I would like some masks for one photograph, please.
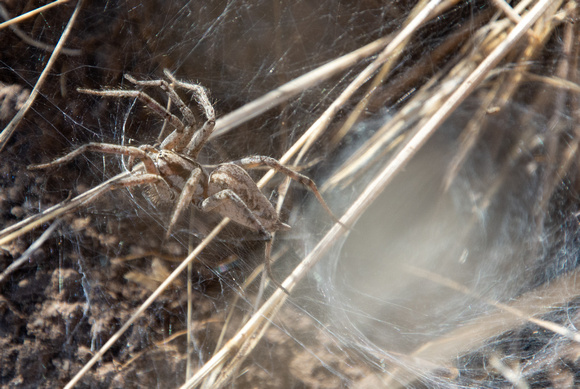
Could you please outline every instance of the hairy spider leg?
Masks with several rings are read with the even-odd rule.
[[[210,102],[205,89],[199,85],[187,83],[176,79],[166,68],[163,73],[171,80],[171,84],[164,80],[137,80],[129,75],[125,75],[126,79],[135,84],[141,86],[156,86],[162,88],[168,95],[170,101],[174,101],[182,113],[185,120],[185,124],[183,133],[170,134],[161,144],[161,148],[166,149],[172,149],[177,152],[182,152],[185,148],[185,154],[195,159],[213,131],[215,124],[215,110]],[[191,109],[187,106],[175,91],[172,85],[176,85],[191,92],[197,102],[203,109],[207,119],[203,126],[193,134],[190,134],[196,121]]]
[[[171,220],[167,228],[165,239],[166,241],[170,236],[173,228],[182,212],[189,204],[193,200],[195,195],[195,191],[200,181],[200,177],[204,176],[202,169],[198,167],[193,170],[190,175],[188,179],[182,189],[178,200],[176,205],[172,213]]]
[[[178,133],[182,133],[184,130],[184,125],[178,117],[174,115],[147,94],[141,91],[131,90],[97,90],[78,88],[77,91],[82,93],[100,96],[120,98],[135,98],[141,101],[155,113],[168,122],[175,128]]]
[[[192,158],[196,159],[199,153],[213,131],[215,127],[215,118],[207,120],[204,124],[194,135],[189,143],[186,148],[186,154]]]
[[[207,120],[202,127],[196,132],[186,148],[186,154],[195,159],[212,133],[215,127],[215,111],[208,97],[206,90],[202,86],[181,81],[175,78],[168,69],[164,69],[164,74],[171,80],[172,84],[176,85],[191,92],[199,105],[203,108]]]
[[[313,180],[285,166],[275,159],[267,156],[249,156],[236,161],[228,162],[237,165],[245,169],[257,169],[266,166],[271,168],[310,189],[316,197],[319,202],[334,221],[342,225],[337,217],[333,213],[323,198]]]
[[[182,129],[176,128],[177,131],[171,134],[161,142],[160,148],[173,150],[177,152],[182,152],[186,147],[193,136],[194,128],[196,121],[195,116],[191,110],[183,101],[175,91],[172,85],[171,85],[166,81],[161,79],[157,80],[138,80],[127,74],[123,76],[132,83],[138,86],[147,87],[159,87],[167,93],[168,97],[168,102],[174,102],[182,113],[185,123],[182,122]]]
[[[110,183],[105,187],[108,189],[113,190],[126,187],[130,187],[139,185],[156,183],[163,182],[168,185],[164,178],[159,175],[146,173],[135,176],[127,177]]]
[[[195,125],[196,121],[195,116],[192,111],[183,101],[175,91],[173,87],[166,81],[162,79],[156,80],[138,80],[128,74],[125,74],[124,77],[129,81],[134,84],[139,86],[150,87],[159,87],[166,92],[169,97],[177,106],[181,112],[185,120],[185,126],[191,126]]]
[[[132,146],[122,146],[111,144],[93,142],[84,145],[65,155],[49,163],[33,165],[28,166],[28,169],[32,170],[49,168],[57,166],[67,162],[86,152],[95,152],[107,154],[123,155],[138,159],[142,161],[148,173],[158,175],[158,172],[153,161],[146,151],[141,148]]]

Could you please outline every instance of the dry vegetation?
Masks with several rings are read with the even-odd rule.
[[[351,2],[253,2],[127,1],[110,2],[71,0],[0,26],[0,125],[1,174],[0,201],[0,386],[12,387],[217,387],[233,383],[237,387],[572,387],[580,382],[576,271],[578,251],[578,147],[580,139],[578,8],[574,1],[487,1]],[[78,93],[76,88],[129,88],[122,74],[157,80],[166,69],[206,86],[218,113],[217,129],[199,159],[211,165],[253,154],[270,155],[314,178],[328,177],[318,185],[343,225],[304,205],[311,195],[269,172],[253,176],[274,203],[294,230],[274,238],[275,269],[290,296],[260,278],[264,243],[260,236],[214,215],[195,214],[177,226],[174,240],[163,240],[172,206],[155,201],[147,188],[110,191],[102,184],[127,176],[126,161],[90,154],[50,171],[27,171],[27,165],[47,162],[89,141],[137,145],[154,143],[164,124],[135,101],[102,98]],[[428,198],[461,193],[462,225],[441,240],[467,242],[478,259],[472,266],[455,273],[439,265],[410,262],[399,270],[423,288],[440,288],[451,297],[407,306],[412,312],[440,311],[431,317],[460,315],[454,326],[443,320],[433,333],[401,348],[378,342],[379,336],[340,333],[353,324],[327,312],[317,315],[315,305],[331,305],[346,312],[349,302],[332,299],[335,278],[311,271],[322,258],[340,270],[336,245],[363,228],[355,223],[385,191],[434,166],[438,168]],[[45,5],[46,1],[0,1],[6,21]],[[362,283],[393,278],[371,259],[357,267],[374,270]],[[386,252],[410,243],[381,243],[389,228],[381,221],[372,227]],[[397,317],[378,317],[373,330],[387,333],[397,326]],[[422,218],[396,224],[394,230],[429,229]],[[498,274],[502,286],[477,289],[488,274]],[[420,332],[422,323],[398,330],[394,337]],[[151,96],[166,105],[163,92],[150,90]],[[430,233],[446,229],[436,217]],[[468,257],[462,245],[456,257]],[[410,297],[416,290],[397,290]],[[486,244],[476,242],[482,230]],[[394,178],[408,167],[403,179]]]

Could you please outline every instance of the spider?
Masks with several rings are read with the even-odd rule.
[[[182,120],[141,90],[104,90],[78,89],[81,93],[110,97],[139,99],[147,107],[166,121],[174,130],[157,145],[128,146],[102,143],[88,143],[49,163],[28,166],[30,170],[52,168],[67,162],[86,152],[93,152],[128,156],[131,175],[110,184],[106,190],[149,184],[164,187],[178,197],[173,209],[165,238],[169,238],[178,218],[190,203],[203,212],[215,212],[241,225],[258,232],[271,243],[272,232],[291,229],[289,225],[282,222],[273,206],[245,170],[263,167],[272,168],[309,188],[332,218],[336,219],[311,179],[283,165],[274,158],[255,155],[213,166],[204,166],[197,161],[198,155],[209,138],[215,126],[215,112],[203,87],[178,80],[166,69],[164,73],[167,79],[143,81],[126,74],[125,79],[139,87],[159,87],[166,93],[170,103],[175,104],[181,113]],[[207,120],[197,130],[195,115],[177,94],[176,86],[190,92],[205,114]],[[272,276],[269,258],[269,249],[267,245],[265,263],[268,276],[277,286],[282,287]],[[145,172],[132,168],[136,159],[142,162]]]

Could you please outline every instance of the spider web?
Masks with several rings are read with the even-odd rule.
[[[452,167],[464,149],[466,132],[496,84],[492,78],[461,105],[373,205],[294,290],[259,344],[228,381],[235,387],[503,387],[507,385],[567,387],[577,376],[576,343],[530,318],[549,320],[573,331],[577,319],[574,275],[578,246],[575,162],[562,172],[564,156],[578,140],[574,123],[575,100],[549,84],[526,78],[496,114],[490,105],[475,143],[454,172]],[[402,29],[415,3],[366,1],[346,3],[338,0],[262,2],[242,0],[198,2],[181,0],[97,2],[85,4],[67,46],[81,49],[82,55],[62,55],[42,91],[42,95],[3,152],[1,212],[6,226],[97,185],[127,170],[128,162],[119,157],[87,154],[64,166],[37,175],[25,170],[28,164],[49,161],[89,141],[129,145],[155,144],[164,123],[135,100],[78,95],[76,88],[135,88],[122,77],[125,72],[140,80],[161,78],[164,68],[207,89],[220,118],[328,62]],[[197,211],[183,217],[171,242],[162,241],[172,205],[147,187],[106,192],[100,199],[63,216],[55,234],[0,286],[2,346],[0,374],[1,385],[64,386],[119,328],[185,256],[209,234],[222,218]],[[188,275],[192,294],[186,295],[188,277],[181,275],[80,381],[85,387],[180,387],[188,374],[199,370],[273,292],[252,272],[263,263],[265,242],[255,233],[231,222],[201,254]],[[475,55],[494,19],[495,9],[488,2],[458,2],[416,32],[345,135],[338,136],[366,94],[364,86],[337,112],[325,133],[301,158],[296,168],[313,179],[336,215],[342,215],[406,141],[426,111],[414,111],[388,143],[373,137],[413,103],[427,107],[433,102],[421,96],[447,88],[446,77],[429,86],[441,73],[448,74],[462,56]],[[255,154],[281,158],[375,57],[369,56],[213,138],[201,152],[200,162],[212,165]],[[293,182],[286,194],[283,177],[275,177],[262,191],[275,204],[282,199],[281,216],[293,230],[276,236],[273,251],[275,275],[281,282],[322,239],[333,222],[310,192]],[[2,112],[16,112],[19,92],[8,93],[8,86],[32,87],[49,54],[4,28],[0,33],[8,48],[1,58]],[[578,64],[571,59],[569,73],[562,73],[567,23],[560,23],[525,65],[529,75],[574,79]],[[55,44],[74,5],[68,3],[18,25],[35,40]],[[0,269],[5,269],[39,238],[42,228],[3,246]],[[34,2],[25,9],[14,2],[3,2],[11,17],[45,3]],[[523,64],[510,57],[498,67],[496,78]],[[189,350],[186,339],[188,298],[193,307]],[[191,96],[182,93],[201,123],[204,119]],[[151,88],[146,91],[164,106],[164,92]],[[381,144],[380,151],[364,151],[370,144]],[[451,41],[456,49],[438,54]],[[264,172],[250,172],[257,182]]]

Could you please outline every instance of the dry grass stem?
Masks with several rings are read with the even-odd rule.
[[[474,67],[477,60],[477,54],[468,56],[458,62],[449,73],[443,71],[433,77],[389,120],[362,146],[345,161],[341,167],[325,184],[322,190],[328,190],[342,182],[343,187],[348,185],[393,149],[394,143],[414,121],[431,116],[441,105],[460,83],[464,81]],[[508,72],[495,81],[492,89],[499,89],[493,92],[487,92],[485,100],[488,106],[500,109],[505,106],[522,81],[522,77],[532,57],[537,55],[556,26],[554,23],[542,23],[543,29],[537,34],[542,38],[531,40],[526,47],[524,53],[520,56],[515,52],[507,55],[518,56],[519,66],[515,67],[517,71]],[[474,36],[470,45],[472,50],[463,47],[461,54],[470,53],[490,52],[504,42],[506,31],[510,26],[504,19],[490,24],[485,24]],[[474,119],[462,136],[464,143],[460,151],[451,165],[446,179],[445,188],[449,187],[458,170],[478,139],[479,129],[485,121]],[[487,111],[482,108],[477,115],[480,119],[485,119]],[[544,18],[551,19],[550,12]],[[521,2],[516,9],[520,10],[522,6]],[[498,75],[495,70],[490,75]]]
[[[253,336],[259,333],[263,333],[267,328],[270,322],[264,318],[273,317],[283,304],[288,296],[278,289],[275,294],[271,297],[226,346],[209,361],[202,368],[184,387],[190,387],[198,385],[205,377],[216,369],[230,356],[232,360],[222,374],[216,381],[220,385],[227,380],[258,342],[261,336]],[[440,1],[433,1],[419,13],[416,18],[412,21],[398,34],[373,63],[366,68],[346,89],[343,93],[294,145],[280,160],[283,164],[300,146],[302,151],[307,148],[310,141],[315,138],[323,131],[338,109],[388,58],[411,33],[426,20]],[[286,280],[282,286],[290,292],[299,281],[321,257],[317,255],[311,259],[310,254],[302,263]],[[274,172],[270,171],[262,179],[258,185],[265,183]],[[345,228],[336,223],[331,232],[335,229],[341,230]],[[245,334],[253,334],[249,339]]]
[[[24,116],[28,111],[34,102],[39,93],[42,86],[46,78],[50,72],[56,60],[63,48],[83,4],[83,0],[79,0],[70,18],[68,23],[63,32],[48,61],[28,98],[22,107],[0,134],[0,152],[2,151],[18,125]]]
[[[448,191],[462,166],[479,139],[481,134],[481,130],[486,119],[486,116],[494,101],[501,86],[501,82],[496,82],[489,91],[487,91],[482,99],[481,104],[471,119],[466,126],[460,137],[461,143],[459,150],[454,156],[450,163],[443,181],[443,190]]]
[[[508,18],[515,24],[519,23],[521,20],[521,16],[504,0],[492,0],[492,3],[498,8],[505,13]]]
[[[544,183],[544,188],[541,192],[541,197],[536,210],[537,218],[541,212],[544,212],[553,193],[556,189],[558,184],[564,177],[570,163],[570,161],[562,160],[559,156],[563,154],[560,149],[559,140],[567,120],[562,113],[568,97],[568,90],[557,88],[555,92],[554,104],[555,106],[553,115],[550,119],[547,126],[550,131],[546,136],[546,141],[548,158],[552,161],[553,165],[547,168],[550,170],[545,174],[548,178]],[[562,45],[562,57],[559,62],[555,73],[556,77],[563,79],[569,78],[571,70],[570,67],[570,61],[574,45],[574,24],[568,23],[565,27]],[[572,143],[573,146],[578,143],[578,137]]]
[[[430,117],[456,88],[459,83],[463,82],[474,67],[477,60],[477,55],[469,55],[458,63],[448,74],[443,73],[436,75],[416,93],[414,97],[389,120],[362,146],[346,160],[336,174],[326,182],[322,190],[328,190],[343,181],[343,185],[348,185],[357,178],[356,174],[361,175],[393,148],[393,143],[416,118]],[[491,25],[485,24],[472,40],[473,47],[472,52],[490,52],[505,39],[505,31],[510,25],[503,20]],[[474,120],[467,127],[463,136],[465,142],[461,150],[450,167],[444,187],[448,188],[465,158],[471,150],[478,138],[478,129],[485,121]],[[487,92],[486,105],[497,107],[503,107],[516,90],[522,79],[513,74],[506,79],[497,80],[493,89],[503,88],[503,91]],[[530,55],[542,47],[535,38],[527,47],[526,51],[528,55],[520,67],[525,67]],[[553,30],[554,25],[549,25],[550,29],[543,31],[541,35],[543,45]],[[486,110],[481,109],[477,116],[481,119],[485,119]],[[468,51],[463,48],[462,53]],[[485,37],[483,40],[477,37]],[[497,39],[492,37],[502,37]]]
[[[55,218],[73,211],[84,205],[86,205],[99,198],[101,194],[109,190],[110,185],[128,176],[130,172],[125,172],[119,174],[97,186],[79,195],[71,200],[67,200],[53,206],[40,213],[30,217],[0,231],[0,246],[4,245],[44,224]]]
[[[55,46],[38,41],[33,39],[16,26],[10,25],[11,30],[23,41],[29,45],[41,49],[45,51],[50,52],[54,50]],[[80,55],[83,51],[76,49],[62,48],[61,52],[66,55],[72,56],[76,56]],[[10,19],[7,11],[5,7],[0,3],[0,15],[5,19]],[[1,24],[0,27],[1,30]]]
[[[297,157],[297,162],[299,162],[325,129],[327,128],[337,113],[359,88],[366,83],[381,66],[393,55],[397,56],[402,51],[402,47],[423,23],[435,16],[433,12],[441,2],[440,0],[432,0],[423,7],[417,14],[396,36],[378,56],[375,60],[364,69],[345,89],[341,94],[305,133],[309,135],[305,143],[301,146],[300,151]]]
[[[492,355],[489,359],[490,365],[495,369],[509,382],[513,384],[515,388],[522,389],[529,389],[530,387],[527,382],[522,376],[522,372],[521,369],[517,370],[517,371],[512,368],[499,359],[496,355]]]
[[[350,227],[379,195],[394,177],[450,114],[485,77],[488,72],[502,59],[551,4],[549,0],[541,0],[523,17],[521,22],[512,30],[504,42],[497,46],[456,90],[442,106],[438,111],[433,114],[406,145],[366,188],[340,220],[343,226]],[[190,388],[199,385],[202,379],[231,358],[234,363],[241,362],[257,342],[257,334],[263,332],[269,324],[271,319],[278,311],[286,300],[287,296],[282,290],[278,289],[226,345],[223,349],[208,361],[182,388]],[[296,285],[335,243],[339,239],[348,231],[339,224],[335,224],[332,228],[305,259],[295,269],[282,285],[287,290],[291,292]],[[222,381],[219,377],[216,382],[224,382],[236,368],[233,363],[228,368]],[[397,47],[396,38],[390,45]],[[414,26],[411,22],[408,27]]]
[[[397,365],[383,377],[385,383],[403,385],[411,382],[419,376],[427,373],[426,366],[430,365],[434,368],[443,366],[455,356],[465,354],[480,347],[488,340],[528,322],[534,323],[577,342],[579,335],[575,332],[551,322],[534,318],[552,311],[554,306],[558,306],[578,296],[580,291],[576,281],[578,274],[577,270],[547,285],[522,295],[515,301],[509,304],[501,304],[490,301],[491,304],[498,306],[498,310],[490,313],[445,335],[440,338],[426,343],[419,347],[405,359],[409,363],[405,366]],[[464,292],[471,293],[467,288],[445,278],[422,269],[414,268],[410,271],[414,274]]]
[[[47,10],[51,8],[60,4],[68,2],[70,0],[55,0],[55,1],[46,5],[42,6],[30,11],[23,14],[19,16],[6,21],[0,24],[0,30],[4,28],[21,22],[37,14]]]
[[[336,119],[337,115],[357,92],[363,96],[329,137],[329,148],[335,149],[357,125],[366,110],[372,110],[376,101],[396,103],[396,112],[377,125],[379,129],[349,156],[326,182],[321,191],[352,185],[378,163],[384,163],[337,223],[333,226],[274,292],[262,303],[268,280],[264,275],[255,301],[248,299],[249,308],[234,336],[225,342],[226,334],[230,333],[236,308],[246,289],[263,271],[264,265],[257,266],[244,283],[236,283],[236,293],[229,309],[218,316],[223,325],[212,357],[195,373],[194,313],[192,277],[194,261],[230,222],[226,216],[197,246],[191,234],[187,256],[75,375],[64,388],[73,388],[187,268],[187,330],[174,334],[167,342],[185,334],[187,338],[186,382],[181,388],[204,387],[224,387],[238,375],[244,361],[260,341],[289,297],[284,291],[292,292],[334,245],[346,237],[357,221],[430,138],[467,98],[476,92],[477,106],[461,132],[458,149],[446,170],[443,180],[444,191],[450,189],[464,165],[484,136],[489,117],[511,105],[525,82],[543,83],[547,92],[534,95],[529,110],[520,121],[522,129],[515,134],[517,143],[507,145],[506,161],[475,201],[471,223],[465,229],[470,230],[509,179],[515,163],[536,158],[528,166],[539,164],[540,154],[548,163],[534,214],[540,227],[560,182],[577,162],[580,134],[578,100],[572,97],[580,91],[578,70],[580,47],[577,42],[578,27],[571,22],[577,18],[576,3],[570,2],[562,8],[563,0],[523,0],[513,8],[504,0],[491,0],[494,6],[471,19],[425,56],[399,74],[395,70],[404,53],[413,49],[412,38],[425,23],[457,4],[458,0],[421,0],[410,13],[400,30],[323,65],[287,83],[217,120],[211,138],[225,134],[242,124],[376,55],[304,133],[280,158],[280,163],[297,166]],[[551,309],[580,295],[576,280],[579,271],[573,271],[506,304],[482,296],[461,283],[418,267],[406,266],[408,273],[454,290],[495,308],[492,312],[415,348],[412,353],[402,354],[391,350],[371,351],[372,357],[384,359],[388,371],[379,372],[381,384],[401,387],[441,369],[453,374],[449,361],[483,346],[490,339],[518,326],[531,323],[572,343],[580,343],[580,333],[569,327],[539,318]],[[0,231],[0,247],[52,220],[57,219],[23,254],[0,274],[0,284],[29,257],[56,229],[62,216],[95,201],[106,191],[118,188],[114,183],[146,170],[141,162],[130,171],[124,172],[83,193]],[[84,1],[79,0],[69,21],[26,102],[0,134],[0,152],[4,148],[37,97],[58,55],[68,52],[64,46]],[[554,60],[554,76],[534,75],[534,67],[557,28],[563,33],[557,48],[562,55]],[[527,388],[526,367],[510,366],[494,353],[488,360],[493,368],[515,387]],[[0,28],[9,26],[27,43],[49,51],[52,47],[33,40],[16,28],[14,24],[69,0],[59,0],[0,24]],[[547,105],[554,107],[544,132],[539,133],[532,124],[534,112]],[[279,188],[276,210],[279,215],[287,194],[290,180],[285,178]],[[257,184],[262,189],[277,172],[271,168]],[[274,261],[292,248],[283,245],[275,254]],[[125,365],[131,364],[147,352],[148,347],[133,356]],[[176,111],[169,96],[166,112]],[[159,138],[171,124],[165,119]],[[510,134],[499,134],[496,141],[506,140]],[[143,274],[131,271],[126,278]],[[78,55],[81,50],[72,50],[67,54]]]
[[[42,246],[42,245],[52,234],[56,228],[60,223],[59,219],[58,221],[53,222],[49,228],[32,244],[28,247],[26,251],[22,254],[20,258],[16,260],[1,273],[0,274],[0,284],[13,272],[28,261],[33,253]]]
[[[84,375],[95,363],[99,361],[107,350],[114,345],[121,336],[161,294],[166,290],[182,271],[186,269],[189,263],[195,259],[199,254],[219,233],[228,223],[229,219],[225,218],[210,234],[205,237],[180,265],[176,268],[150,297],[139,307],[131,317],[101,348],[85,365],[64,388],[73,388]]]
[[[225,134],[234,128],[283,103],[307,89],[311,88],[339,73],[353,66],[363,59],[367,58],[383,48],[391,40],[388,36],[377,40],[363,47],[336,59],[313,70],[285,84],[236,110],[217,119],[215,129],[210,139]]]
[[[533,315],[534,310],[528,310],[524,311],[510,305],[491,300],[477,295],[471,290],[465,286],[446,277],[420,268],[409,266],[404,266],[411,274],[431,281],[457,291],[463,294],[485,302],[491,306],[531,323],[560,335],[573,341],[580,343],[580,333],[557,324],[546,320],[534,318]]]
[[[335,145],[339,143],[358,120],[360,116],[364,111],[368,104],[372,96],[377,90],[380,84],[384,82],[386,78],[396,64],[398,59],[400,58],[407,44],[410,40],[412,36],[408,35],[400,44],[401,49],[396,51],[382,66],[378,74],[374,77],[363,98],[358,102],[356,106],[349,115],[349,116],[338,132],[333,137],[331,143]],[[411,22],[425,5],[426,1],[420,1],[411,11],[407,19],[403,25],[404,26]],[[440,13],[444,12],[447,8],[437,8],[437,13],[433,12],[430,18],[436,17]],[[448,8],[454,4],[447,3]],[[417,65],[413,68],[416,69]]]

